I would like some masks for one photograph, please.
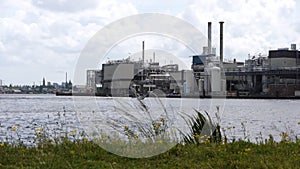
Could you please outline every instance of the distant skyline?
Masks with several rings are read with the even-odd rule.
[[[39,84],[45,76],[46,81],[57,82],[65,82],[65,72],[68,72],[68,77],[72,81],[73,72],[80,53],[89,39],[99,30],[108,24],[124,17],[141,13],[163,13],[178,17],[192,24],[205,35],[207,35],[207,22],[212,22],[213,26],[212,34],[213,38],[212,43],[219,51],[219,21],[224,21],[224,58],[242,61],[248,58],[248,54],[255,55],[261,54],[268,55],[268,50],[286,47],[290,47],[291,42],[297,44],[297,50],[300,46],[300,17],[299,12],[300,2],[295,0],[278,1],[256,0],[234,0],[222,1],[212,0],[208,1],[186,0],[173,0],[155,1],[112,0],[108,1],[88,0],[83,1],[75,0],[53,0],[49,1],[37,0],[26,0],[20,1],[2,0],[0,6],[0,79],[3,85]],[[129,54],[140,52],[142,39],[146,41],[146,49],[169,50],[171,54],[180,56],[187,65],[191,63],[190,52],[176,42],[169,40],[164,40],[158,43],[155,37],[144,36],[126,40],[111,50],[107,57],[126,58]]]

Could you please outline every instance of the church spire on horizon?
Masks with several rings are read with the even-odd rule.
[[[47,85],[45,83],[45,78],[43,76],[43,86]]]

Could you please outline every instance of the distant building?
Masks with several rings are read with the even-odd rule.
[[[178,64],[169,64],[171,65],[166,65],[161,67],[161,69],[167,72],[174,72],[178,71]]]
[[[117,61],[115,62],[111,62],[106,64],[102,64],[103,77],[102,82],[102,90],[101,92],[106,95],[119,96],[129,96],[129,89],[131,82],[134,78],[135,75],[139,75],[142,79],[143,73],[138,71],[141,69],[141,64],[138,64],[141,62]]]
[[[291,49],[285,48],[280,48],[277,50],[269,50],[269,57],[257,56],[249,57],[245,62],[245,66],[239,66],[237,67],[232,65],[224,69],[227,81],[227,91],[235,93],[237,95],[267,96],[274,97],[288,97],[295,96],[300,90],[300,81],[299,74],[300,70],[299,57],[299,52],[296,48],[296,45],[292,44]],[[227,64],[223,64],[224,66]]]
[[[225,95],[225,88],[226,82],[223,76],[222,75],[222,70],[220,69],[221,65],[220,62],[219,57],[216,56],[216,51],[215,47],[210,55],[209,53],[209,49],[206,47],[203,48],[203,52],[201,55],[197,55],[191,56],[192,58],[192,64],[191,68],[192,68],[195,81],[195,87],[196,85],[198,87],[198,91],[193,90],[194,93],[196,93],[201,96],[213,96],[211,95],[217,96],[215,95],[221,96]]]
[[[4,93],[4,90],[2,86],[2,80],[0,78],[0,92],[1,94]]]
[[[96,92],[96,87],[102,87],[102,83],[101,83],[103,79],[103,74],[102,70],[87,70],[87,75],[86,86],[89,91],[93,93],[94,92]]]
[[[57,89],[61,86],[57,83],[53,83],[53,87],[56,89]]]
[[[287,67],[294,67],[299,66],[299,51],[295,49],[291,50],[290,50],[287,48],[280,48],[282,49],[274,50],[270,50],[269,53],[270,65],[272,69],[275,69]]]

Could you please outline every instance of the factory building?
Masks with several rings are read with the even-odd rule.
[[[296,50],[296,45],[294,44],[291,45],[291,50],[288,49],[290,48],[280,48],[277,50],[271,50],[269,51],[270,67],[273,69],[279,69],[287,67],[289,68],[299,66],[299,52],[300,51]]]
[[[144,41],[142,46],[143,52],[141,61],[134,62],[129,59],[110,61],[108,63],[102,64],[102,70],[87,70],[87,87],[92,94],[94,92],[100,95],[107,96],[134,96],[137,94],[147,95],[152,94],[162,94],[168,96],[185,96],[189,97],[210,96],[225,96],[226,82],[224,76],[222,76],[223,71],[221,69],[223,57],[223,48],[220,49],[220,56],[216,56],[216,48],[211,47],[211,23],[207,23],[209,24],[208,34],[209,38],[207,47],[203,47],[203,54],[192,56],[193,59],[192,70],[179,70],[178,64],[172,64],[161,66],[156,62],[152,62],[145,64],[144,59]],[[223,47],[223,22],[220,22],[220,46]]]
[[[141,63],[139,62],[132,62],[128,60],[119,60],[117,61],[110,61],[110,62],[106,64],[102,64],[103,77],[102,84],[99,91],[101,95],[112,96],[129,96],[129,86],[131,85],[132,81],[136,75],[141,76],[141,71],[140,73],[141,67]]]
[[[218,57],[216,54],[216,48],[212,48],[212,44],[211,31],[212,24],[210,21],[208,24],[208,45],[207,47],[203,47],[203,52],[201,55],[197,55],[191,56],[192,58],[192,65],[191,67],[193,71],[193,75],[195,79],[198,90],[199,95],[203,97],[209,96],[210,97],[221,96],[225,96],[226,94],[226,82],[223,69],[223,26],[224,22],[220,22],[220,54]]]
[[[95,92],[97,87],[101,87],[102,85],[103,75],[102,70],[87,70],[87,76],[86,85],[87,89],[92,93]]]
[[[230,66],[225,68],[225,72],[227,81],[227,90],[229,95],[237,96],[278,97],[291,97],[298,96],[300,89],[299,70],[299,52],[296,48],[296,44],[292,44],[291,49],[287,48],[280,48],[276,50],[270,50],[268,57],[259,55],[251,57],[245,61],[245,65],[236,67],[237,66]]]
[[[299,51],[296,47],[296,44],[292,44],[290,48],[280,48],[276,50],[270,50],[268,56],[249,56],[245,62],[239,62],[235,59],[231,62],[223,62],[223,26],[224,22],[220,22],[220,53],[217,57],[216,49],[211,46],[211,24],[209,21],[208,26],[208,41],[207,46],[203,47],[203,53],[191,56],[192,61],[191,70],[179,70],[178,64],[172,64],[160,66],[158,62],[152,62],[145,64],[144,59],[144,41],[143,44],[143,51],[142,60],[138,61],[131,61],[130,58],[121,60],[109,61],[102,65],[102,70],[87,70],[87,89],[100,95],[107,96],[125,96],[148,95],[154,94],[166,96],[209,97],[219,96],[246,97],[289,97],[300,96],[300,83],[299,74],[300,70]]]
[[[126,60],[119,61],[110,61],[102,65],[102,70],[87,70],[87,87],[90,93],[94,93],[98,95],[105,96],[134,96],[138,93],[139,94],[148,95],[150,94],[162,96],[193,96],[199,92],[192,70],[179,70],[177,64],[172,64],[168,65],[160,66],[158,62],[152,62],[144,66],[141,61],[137,62]]]

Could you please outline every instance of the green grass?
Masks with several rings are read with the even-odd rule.
[[[262,144],[255,144],[244,141],[239,141],[232,143],[225,143],[190,144],[183,145],[179,144],[168,151],[162,154],[148,158],[144,158],[138,159],[122,157],[109,153],[97,145],[92,142],[77,141],[73,142],[66,140],[57,145],[50,143],[44,143],[37,147],[16,146],[5,144],[0,144],[0,168],[123,168],[173,168],[285,168],[300,168],[300,141],[292,142],[278,142],[268,141]]]

